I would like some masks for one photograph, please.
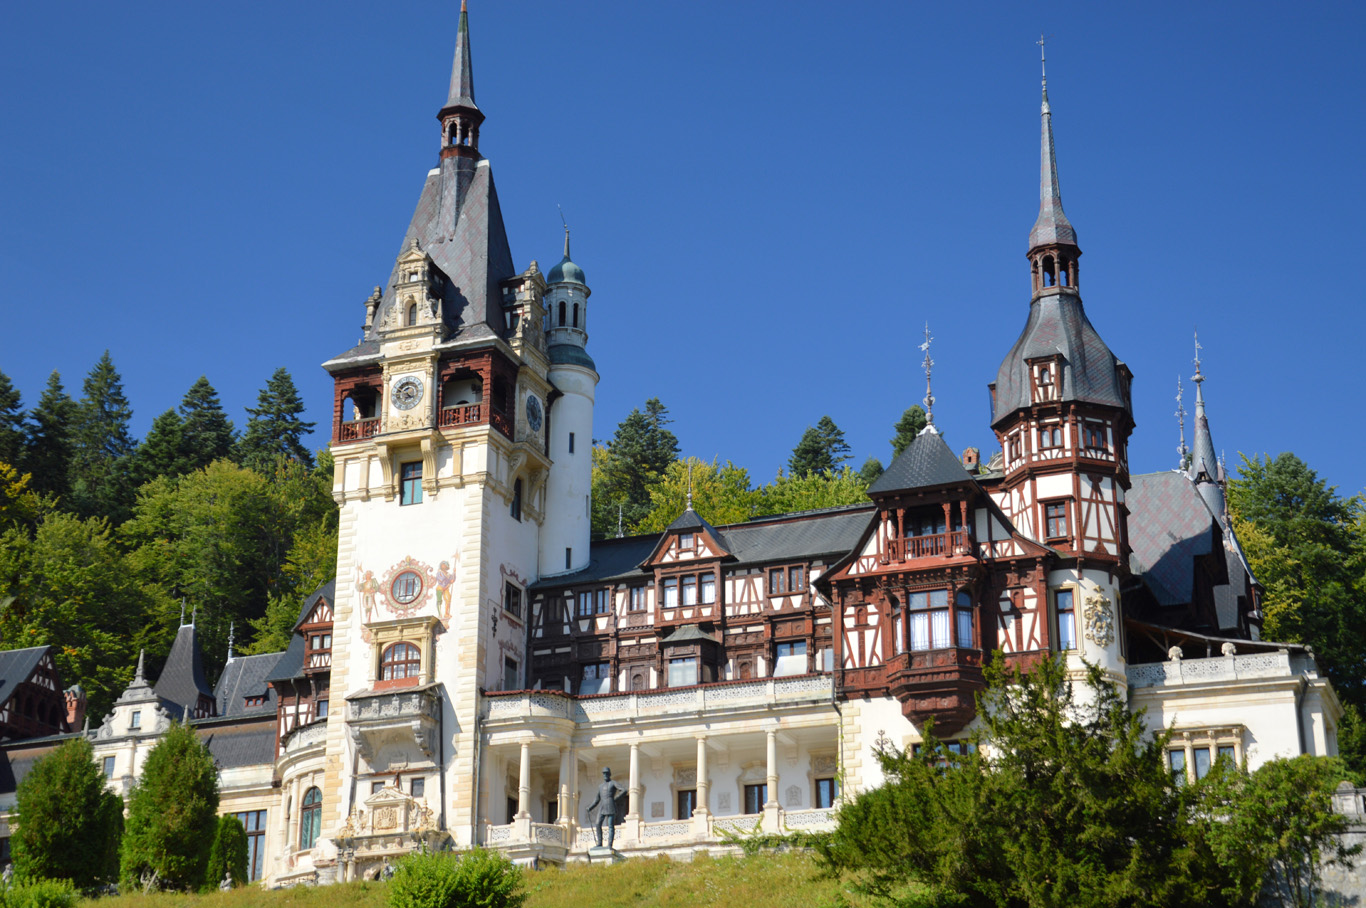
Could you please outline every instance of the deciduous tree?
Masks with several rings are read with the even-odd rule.
[[[843,470],[800,475],[788,475],[780,472],[773,482],[763,488],[763,514],[783,514],[867,502],[867,485],[859,475],[846,466]]]
[[[685,510],[690,488],[694,510],[710,523],[717,526],[745,521],[759,513],[764,504],[762,494],[752,488],[747,470],[728,462],[723,465],[691,457],[669,463],[664,475],[650,490],[652,509],[633,530],[642,533],[662,531]]]

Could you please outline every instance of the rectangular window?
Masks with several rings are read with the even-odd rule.
[[[910,649],[915,650],[929,650],[930,644],[929,613],[921,611],[910,613]]]
[[[1179,784],[1184,784],[1186,781],[1186,760],[1184,750],[1169,750],[1168,756],[1169,769],[1174,780]]]
[[[425,778],[421,777],[415,777],[410,780],[410,793],[413,798],[422,798],[425,794]]]
[[[694,576],[687,576],[682,578],[682,604],[685,606],[692,606],[697,604],[697,578]]]
[[[1060,427],[1045,428],[1039,428],[1039,440],[1041,449],[1052,449],[1061,448],[1063,444],[1063,433]]]
[[[757,814],[762,812],[764,805],[768,800],[766,784],[744,785],[745,814]]]
[[[629,591],[629,611],[643,611],[646,607],[646,591],[644,587],[632,587]]]
[[[381,791],[384,787],[385,783],[381,780],[371,782],[370,790],[372,795]]]
[[[696,657],[670,659],[668,667],[668,683],[670,687],[677,687],[694,685],[698,683],[698,661]]]
[[[838,785],[835,778],[820,778],[815,780],[815,808],[832,808],[838,795]]]
[[[610,589],[600,589],[595,592],[595,614],[607,614],[610,610]]]
[[[677,792],[677,819],[684,820],[692,818],[697,805],[696,794],[696,790],[681,790]]]
[[[546,802],[545,817],[546,824],[553,824],[557,822],[558,818],[558,800],[549,800]]]
[[[801,592],[804,587],[804,568],[800,566],[796,566],[788,568],[788,579],[787,590],[790,592]]]
[[[514,481],[512,499],[509,508],[510,515],[514,520],[521,521],[522,509],[522,482],[520,478]]]
[[[1055,593],[1055,601],[1057,614],[1058,636],[1058,651],[1064,651],[1077,649],[1075,616],[1073,590],[1060,590]]]
[[[517,586],[510,582],[505,582],[503,607],[505,611],[514,616],[520,618],[522,614],[522,590]]]
[[[262,875],[264,860],[266,821],[266,810],[238,812],[235,815],[242,824],[246,832],[247,844],[248,882],[259,881]]]
[[[770,595],[774,595],[779,594],[785,591],[785,573],[783,569],[779,568],[770,570],[768,574],[768,591]]]
[[[1066,538],[1070,535],[1068,526],[1067,503],[1063,502],[1045,503],[1046,536],[1050,539]]]
[[[695,538],[693,533],[689,532],[680,534],[678,542],[678,548],[680,552],[692,553],[695,549]]]
[[[577,613],[578,617],[590,617],[593,613],[593,600],[591,591],[582,591],[577,594]]]
[[[575,433],[571,432],[568,435],[568,453],[573,454],[575,451]]]
[[[141,711],[134,710],[131,715],[130,730],[139,730],[141,727]]]
[[[950,647],[949,632],[949,614],[947,609],[935,610],[931,612],[931,644],[933,649],[945,649]]]
[[[566,547],[565,552],[565,570],[567,571],[572,568],[572,547]]]
[[[776,656],[773,677],[780,677],[807,673],[807,641],[801,641],[781,642],[776,644],[775,651]]]
[[[973,613],[971,609],[958,608],[956,612],[957,622],[957,646],[961,648],[975,648],[973,621]]]
[[[1217,751],[1217,760],[1227,760],[1230,766],[1236,765],[1236,753],[1233,745],[1219,745]]]
[[[503,690],[520,690],[521,688],[519,669],[519,665],[517,661],[511,658],[505,658],[504,667],[504,679]]]
[[[321,719],[326,718],[328,714],[329,702],[327,699],[320,699],[317,703],[317,718]]]
[[[834,670],[834,652],[833,648],[825,648],[820,651],[820,670],[829,672]]]
[[[579,694],[584,695],[602,694],[611,692],[611,683],[610,662],[585,664],[583,668],[583,678],[580,684]]]
[[[663,585],[664,591],[664,599],[663,606],[666,608],[676,608],[678,605],[678,582],[677,578],[664,579]]]
[[[1210,748],[1206,746],[1202,746],[1193,748],[1194,767],[1195,776],[1197,780],[1205,778],[1208,774],[1211,767],[1211,759]]]
[[[115,756],[108,756],[103,758],[103,770],[105,779],[109,780],[113,778],[115,769]]]
[[[1090,449],[1101,450],[1105,450],[1105,432],[1102,426],[1087,423],[1084,427],[1084,437],[1085,447]]]
[[[421,503],[423,499],[422,480],[422,462],[410,462],[401,465],[400,505],[409,505]]]
[[[700,601],[704,604],[712,604],[716,602],[715,593],[715,579],[714,575],[708,574],[700,577]]]

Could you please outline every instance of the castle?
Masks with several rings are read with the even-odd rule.
[[[1081,298],[1078,236],[1062,208],[1046,82],[1041,112],[1041,201],[1028,243],[1029,309],[1021,335],[993,373],[991,425],[1001,450],[986,462],[952,452],[931,422],[869,489],[867,503],[714,527],[690,506],[660,535],[593,541],[590,535],[591,458],[597,366],[588,351],[589,283],[569,251],[549,271],[515,269],[480,132],[486,117],[475,102],[467,12],[462,7],[449,95],[438,113],[440,145],[388,281],[366,300],[361,343],[325,362],[335,387],[331,444],[341,525],[337,578],[305,600],[287,652],[230,659],[215,689],[207,684],[193,622],[184,625],[155,685],[142,670],[90,737],[111,788],[128,793],[148,750],[172,719],[188,718],[219,761],[223,812],[241,816],[248,830],[253,878],[271,886],[364,878],[411,849],[489,845],[525,863],[584,860],[594,836],[585,808],[605,767],[625,786],[615,847],[625,855],[690,853],[719,845],[728,833],[828,828],[842,795],[879,785],[878,748],[914,746],[927,719],[951,743],[971,728],[984,659],[995,650],[1017,665],[1060,653],[1077,672],[1085,658],[1126,690],[1152,728],[1174,727],[1169,768],[1198,778],[1222,755],[1255,766],[1275,756],[1336,753],[1337,698],[1306,647],[1260,641],[1259,588],[1232,533],[1198,371],[1194,447],[1187,470],[1130,474],[1131,375],[1088,321]],[[0,655],[0,716],[8,777],[0,779],[0,810],[12,810],[15,786],[34,763],[80,726],[80,692],[64,693],[43,647]]]

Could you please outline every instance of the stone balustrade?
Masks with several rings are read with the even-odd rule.
[[[1311,656],[1283,652],[1172,660],[1164,662],[1130,665],[1127,669],[1128,682],[1132,688],[1165,687],[1228,682],[1253,679],[1291,678],[1302,673],[1317,674],[1317,668]]]

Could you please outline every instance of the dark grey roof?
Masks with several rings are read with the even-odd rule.
[[[296,634],[292,637],[289,645],[267,677],[266,681],[284,681],[296,679],[303,676],[305,641],[302,635]]]
[[[475,102],[468,28],[468,15],[462,2],[458,28],[457,43],[452,69],[452,74],[445,109],[461,107],[477,110]]]
[[[642,577],[646,574],[638,567],[652,553],[660,538],[659,533],[649,535],[591,542],[589,563],[587,567],[571,574],[562,574],[539,581],[533,585],[533,589],[541,589],[559,587],[563,585]]]
[[[72,734],[33,739],[8,744],[2,748],[3,754],[0,758],[0,794],[10,794],[16,791],[18,786],[32,769],[36,762],[52,753],[61,743],[76,735]]]
[[[963,467],[960,459],[949,448],[937,430],[927,427],[897,456],[883,473],[868,489],[870,495],[882,494],[905,490],[971,483],[972,478]]]
[[[662,642],[666,644],[701,641],[715,643],[719,642],[716,637],[701,630],[696,625],[683,625],[678,627],[666,638]]]
[[[206,745],[220,769],[273,763],[275,756],[275,719],[273,713],[257,721],[245,721],[240,718],[235,721],[203,720],[192,723],[197,736]]]
[[[18,685],[27,680],[33,673],[43,656],[51,650],[51,646],[40,646],[0,652],[0,703],[6,702],[13,694]]]
[[[1058,180],[1055,148],[1051,122],[1051,114],[1045,82],[1043,89],[1041,113],[1041,168],[1040,211],[1029,237],[1030,249],[1047,245],[1077,245],[1076,233],[1063,211]]]
[[[595,362],[585,349],[577,345],[560,343],[549,345],[547,352],[550,363],[554,364],[575,365],[583,366],[597,371]]]
[[[1178,605],[1192,602],[1196,558],[1210,553],[1215,545],[1216,529],[1214,518],[1191,480],[1181,471],[1132,475],[1132,485],[1124,500],[1130,512],[1128,526],[1132,553],[1131,566],[1135,574],[1140,575],[1160,606]]]
[[[667,527],[665,532],[688,530],[702,530],[711,534],[724,545],[725,541],[724,536],[714,527],[697,513],[689,504],[682,513]]]
[[[336,583],[335,578],[321,585],[310,596],[306,598],[302,606],[297,620],[294,625],[294,630],[298,631],[320,599],[325,599],[334,604],[336,599],[335,593]]]
[[[830,555],[843,555],[853,548],[872,518],[873,508],[871,503],[764,519],[722,528],[721,533],[738,563],[759,563],[786,560],[797,560]]]
[[[1061,354],[1063,358],[1061,402],[1078,401],[1117,407],[1131,414],[1130,398],[1119,374],[1119,362],[1086,317],[1080,297],[1069,288],[1057,288],[1032,301],[1026,326],[1000,366],[995,384],[993,427],[1017,410],[1032,405],[1029,359]]]
[[[157,697],[168,703],[187,708],[191,711],[196,709],[200,695],[213,699],[214,692],[207,682],[203,665],[203,659],[198,642],[194,624],[180,626],[166,663],[153,689]]]
[[[219,716],[232,717],[262,714],[274,715],[276,707],[276,693],[266,682],[285,653],[274,653],[232,658],[224,668],[215,692]],[[266,698],[262,705],[251,707],[245,705],[246,698],[261,696]]]

